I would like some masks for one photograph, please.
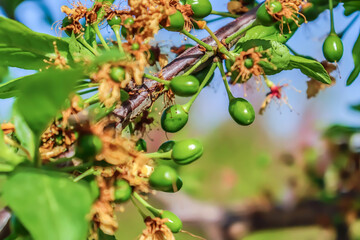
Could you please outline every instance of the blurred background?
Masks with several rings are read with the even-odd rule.
[[[189,122],[182,132],[175,134],[166,134],[159,129],[159,114],[162,109],[162,98],[154,107],[152,113],[155,119],[152,129],[145,137],[148,143],[149,152],[156,151],[159,145],[168,139],[180,140],[186,138],[195,137],[203,140],[205,151],[203,157],[191,165],[178,169],[184,183],[183,189],[176,194],[158,193],[149,200],[156,206],[171,210],[183,220],[185,230],[210,240],[231,240],[235,239],[262,240],[360,239],[360,223],[357,219],[360,208],[359,187],[360,187],[359,156],[360,138],[358,133],[360,125],[360,113],[356,107],[360,102],[360,80],[355,81],[350,87],[346,87],[345,82],[353,67],[352,48],[360,30],[360,20],[352,22],[357,16],[344,17],[344,7],[340,3],[335,10],[335,28],[340,33],[351,23],[350,28],[343,37],[344,55],[336,70],[332,74],[336,79],[335,85],[322,91],[314,98],[307,99],[306,91],[308,78],[299,71],[286,71],[268,78],[276,83],[289,84],[284,90],[291,108],[283,103],[272,102],[263,115],[257,115],[254,124],[248,127],[242,127],[233,122],[228,113],[228,99],[218,71],[211,85],[203,91],[191,110]],[[60,32],[56,29],[57,21],[63,19],[65,15],[60,10],[61,5],[69,5],[71,1],[61,0],[1,0],[0,14],[16,19],[35,31],[60,36]],[[300,54],[312,57],[320,61],[324,60],[322,53],[322,44],[330,30],[329,11],[325,11],[314,21],[302,25],[288,43],[291,48]],[[117,238],[126,240],[136,239],[144,227],[141,217],[129,202],[118,216],[120,223]],[[168,57],[170,61],[176,56],[169,51],[171,47],[191,43],[178,34],[160,31],[154,41]],[[262,85],[259,90],[255,85],[246,89],[246,97],[258,111],[265,97],[267,90]],[[32,73],[31,71],[10,68],[8,72],[2,68],[3,82]],[[0,101],[0,121],[10,120],[12,99]],[[225,12],[228,1],[211,0],[214,10]],[[209,23],[211,29],[216,30],[233,19],[225,18]],[[232,90],[236,97],[244,97],[244,89],[233,85]],[[114,38],[109,27],[104,24],[103,29],[107,38]],[[177,239],[196,239],[186,233],[181,233],[176,235]],[[208,36],[206,32],[198,30],[194,33],[200,38]],[[181,104],[187,99],[175,99]],[[207,21],[219,17],[209,16]],[[116,3],[120,5],[126,5],[125,1]]]

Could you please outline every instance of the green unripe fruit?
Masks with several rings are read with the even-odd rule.
[[[79,139],[78,144],[76,150],[76,156],[81,158],[85,160],[89,157],[93,157],[100,153],[101,153],[103,145],[101,140],[98,136],[90,134],[86,134],[88,135],[82,135]]]
[[[113,18],[107,21],[110,27],[118,25],[116,26],[119,26],[120,25],[122,21],[121,22],[121,18],[115,15]]]
[[[62,22],[62,27],[65,27],[73,23],[73,19],[68,17],[65,17]],[[73,32],[69,30],[65,30],[65,33],[69,36],[71,37],[72,33]]]
[[[146,152],[147,150],[147,144],[145,140],[141,138],[136,142],[136,150],[138,151],[142,151]]]
[[[116,202],[120,203],[125,202],[130,199],[132,192],[132,188],[126,180],[122,179],[118,180],[117,180],[115,184],[115,189],[114,196],[115,202]]]
[[[198,159],[202,156],[203,152],[203,146],[199,140],[195,139],[187,139],[180,141],[176,141],[173,147],[172,152],[172,158],[174,162],[180,165],[184,165],[189,164]]]
[[[121,26],[121,31],[120,29],[121,35],[125,38],[127,38],[128,32],[127,28],[123,26],[122,28]]]
[[[174,94],[180,96],[184,97],[188,97],[194,95],[199,89],[200,83],[199,85],[199,80],[195,77],[191,75],[187,75],[189,76],[178,76],[173,78],[170,82],[170,87]]]
[[[91,195],[92,196],[94,200],[98,198],[100,195],[100,191],[96,180],[94,179],[93,179],[89,182]]]
[[[64,138],[62,135],[58,135],[57,137],[56,135],[55,141],[57,145],[62,145],[64,141],[63,142]]]
[[[140,49],[140,45],[137,43],[133,43],[131,47],[131,49],[135,51]]]
[[[203,82],[207,74],[210,70],[211,69],[211,65],[208,65],[207,67],[200,71],[194,74],[195,77],[199,80],[200,84]],[[215,74],[213,73],[208,81],[207,80],[206,86],[208,86],[213,79]]]
[[[191,6],[191,7],[194,13],[193,17],[196,19],[201,19],[211,14],[212,10],[212,6],[210,1],[208,0],[186,0],[186,4],[192,5]]]
[[[342,58],[343,52],[343,44],[340,38],[335,34],[330,34],[326,39],[324,42],[323,47],[323,53],[325,58],[330,62],[337,62]]]
[[[183,29],[185,22],[184,18],[181,12],[177,10],[175,13],[169,16],[169,20],[170,26],[165,27],[166,30],[171,31],[181,31]]]
[[[120,82],[124,80],[126,75],[126,72],[124,68],[120,67],[112,67],[110,71],[110,76],[112,80],[116,82]]]
[[[270,5],[269,7],[271,12],[273,13],[277,13],[281,11],[282,9],[282,4],[278,1],[274,0],[276,1],[272,1],[271,0]]]
[[[262,25],[266,26],[270,26],[274,24],[275,22],[273,18],[268,12],[266,8],[266,3],[263,3],[258,9],[256,13],[256,18]]]
[[[176,142],[172,140],[168,140],[170,141],[167,141],[161,144],[162,145],[158,148],[158,152],[160,153],[163,153],[171,151],[175,143]]]
[[[164,224],[174,233],[179,233],[183,226],[182,222],[178,216],[177,216],[173,213],[169,211],[165,210],[163,210],[160,216],[161,219],[169,219],[167,220],[169,221]]]
[[[253,59],[249,58],[247,58],[246,60],[245,58],[244,65],[245,67],[249,69],[253,67],[254,61],[253,63]]]
[[[153,172],[150,176],[149,181],[150,186],[156,190],[167,192],[176,192],[180,190],[183,184],[183,183],[176,170],[166,165],[160,165],[155,168]]]
[[[230,101],[229,106],[229,112],[234,121],[240,125],[241,125],[245,126],[250,124],[254,121],[255,117],[255,112],[251,104],[246,100],[242,98],[235,98]]]
[[[136,22],[135,21],[132,17],[130,17],[126,19],[125,18],[124,25],[132,25]],[[123,26],[120,31],[121,31],[121,35],[125,38],[127,38],[127,36],[129,32],[129,30],[124,26]]]
[[[173,133],[177,132],[183,128],[186,124],[188,120],[188,114],[184,109],[182,105],[176,104],[165,109],[161,117],[161,126],[164,131]]]
[[[126,19],[125,18],[124,25],[133,25],[135,22],[134,18],[130,17]]]

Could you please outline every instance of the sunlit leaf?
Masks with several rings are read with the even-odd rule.
[[[48,65],[43,60],[49,60],[50,57],[56,57],[53,43],[55,42],[61,55],[70,62],[71,61],[71,57],[68,52],[68,43],[66,40],[42,33],[37,33],[31,30],[19,22],[6,18],[0,16],[0,65],[16,67],[27,69],[33,69],[37,70]]]
[[[331,84],[331,79],[329,75],[321,63],[315,60],[310,59],[298,56],[293,56],[293,54],[290,58],[290,62],[288,70],[289,69],[298,69],[304,74],[311,78],[327,84]]]
[[[92,202],[89,187],[80,183],[75,183],[66,176],[55,172],[46,171],[35,169],[18,169],[6,182],[3,189],[3,198],[7,204],[23,224],[35,240],[81,240],[86,238],[88,227],[88,221],[86,217],[90,210]]]

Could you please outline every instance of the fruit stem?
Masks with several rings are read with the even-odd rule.
[[[329,0],[330,17],[331,25],[331,29],[330,34],[336,34],[334,24],[333,8],[333,1],[331,0]]]
[[[227,49],[219,40],[217,37],[207,25],[205,25],[204,29],[206,30],[215,41],[218,47],[219,51],[220,52],[224,54],[230,58],[232,60],[230,61],[235,61],[235,58]]]
[[[75,87],[75,88],[77,91],[80,90],[88,88],[97,87],[99,86],[99,83],[84,83],[86,84],[82,84]]]
[[[240,28],[239,31],[238,31],[232,35],[226,38],[225,43],[228,44],[232,42],[233,40],[237,38],[248,30],[255,26],[259,25],[258,21],[254,20],[254,21],[245,27]]]
[[[83,101],[86,103],[90,105],[94,104],[95,103],[99,102],[99,93],[95,93],[94,95]]]
[[[222,62],[218,61],[220,62],[217,62],[217,65],[221,73],[225,88],[226,89],[229,100],[230,102],[233,98],[234,100],[234,97],[231,92],[229,85],[227,81],[226,75],[223,67]]]
[[[83,91],[79,91],[78,94],[81,95],[82,95],[93,92],[98,90],[98,88],[90,88],[92,89],[88,89]]]
[[[28,159],[29,160],[31,161],[32,159],[31,155],[28,150],[15,141],[10,138],[6,135],[3,135],[4,141],[5,143],[10,145],[23,151]]]
[[[188,113],[192,105],[202,90],[206,85],[211,78],[211,77],[215,70],[217,66],[217,64],[215,61],[219,61],[218,60],[217,58],[214,58],[214,61],[211,66],[210,70],[209,71],[202,82],[199,88],[199,89],[196,94],[192,96],[192,97],[186,104],[182,105],[183,109]]]
[[[167,152],[162,153],[158,152],[149,153],[145,153],[146,157],[156,159],[162,158],[163,159],[171,159],[172,157],[172,150]]]
[[[93,161],[91,161],[86,163],[85,163],[81,165],[68,167],[60,168],[59,171],[66,172],[71,172],[73,171],[82,169],[90,167],[93,165]]]
[[[147,216],[141,209],[138,205],[133,198],[130,198],[132,202],[140,214],[140,215],[143,217],[144,221]]]
[[[153,76],[149,74],[144,73],[143,77],[144,75],[144,77],[158,82],[163,84],[167,86],[170,84],[170,81],[164,80],[157,77]]]
[[[200,45],[204,47],[207,51],[213,51],[213,47],[208,44],[200,40],[196,37],[184,29],[179,32],[182,33],[199,44]]]
[[[78,42],[79,42],[83,45],[91,52],[96,56],[97,56],[100,54],[96,51],[98,50],[96,50],[89,44],[88,43],[84,38],[85,37],[81,36],[77,38],[76,38]]]
[[[98,36],[102,44],[106,50],[110,50],[109,46],[108,45],[102,35],[97,24],[95,23],[96,24],[91,24],[91,26],[95,32]]]
[[[218,15],[220,16],[233,18],[237,18],[240,16],[226,12],[223,12],[215,11],[214,10],[210,13],[214,15]]]
[[[270,88],[275,85],[264,73],[263,78],[264,76],[264,80],[267,86]]]
[[[187,71],[183,74],[183,76],[187,76],[191,74],[194,71],[202,64],[206,62],[209,58],[210,57],[210,53],[205,53],[205,55],[198,61]]]
[[[120,34],[120,27],[119,25],[116,25],[112,26],[112,29],[115,34],[118,46],[119,51],[120,53],[124,53],[123,47],[122,46],[122,42]]]
[[[152,206],[141,197],[137,194],[139,193],[133,192],[133,197],[138,201],[147,209],[155,216],[158,217],[161,215],[161,210],[157,209]]]
[[[91,168],[87,170],[75,178],[74,178],[73,182],[77,182],[86,177],[91,175],[95,175],[99,172],[97,171],[93,168]]]

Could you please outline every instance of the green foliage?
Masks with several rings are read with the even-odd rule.
[[[18,95],[19,91],[19,86],[21,85],[24,78],[25,77],[22,77],[14,79],[2,84],[0,84],[0,98],[3,99],[14,97]]]
[[[359,131],[360,131],[360,129],[357,127],[346,126],[346,125],[335,124],[327,128],[325,132],[323,134],[324,137],[331,139],[335,139],[347,138],[351,136],[353,134]]]
[[[16,166],[24,160],[22,157],[15,153],[16,152],[7,145],[6,144],[4,140],[4,134],[2,130],[0,128],[0,153],[1,151],[0,158],[0,172],[8,172],[13,171]]]
[[[23,168],[16,171],[6,182],[3,191],[3,198],[14,213],[20,220],[26,228],[36,240],[77,240],[86,238],[88,227],[88,222],[85,216],[89,213],[92,202],[89,187],[80,183],[74,183],[65,175],[54,172],[49,172],[41,170]],[[40,209],[34,212],[34,208]]]
[[[345,10],[344,14],[347,16],[348,16],[357,11],[360,11],[360,2],[357,0],[341,0],[343,1],[340,1],[344,3],[343,7],[344,5]]]
[[[77,70],[69,70],[65,71],[59,70],[48,70],[39,73],[24,77],[21,85],[17,86],[20,91],[17,101],[14,103],[17,110],[29,127],[34,133],[36,137],[39,137],[46,128],[62,106],[65,100],[74,89],[77,80],[81,79],[82,75],[81,71]]]
[[[9,74],[9,70],[7,66],[0,66],[0,83],[3,82],[8,75]]]
[[[360,52],[360,33],[354,45],[352,50],[352,54],[354,62],[355,67],[348,78],[346,83],[347,85],[351,85],[355,80],[358,76],[360,72],[360,58],[359,60]]]
[[[2,17],[0,17],[0,65],[4,65],[26,69],[33,69],[37,70],[48,65],[43,59],[48,59],[51,57],[56,57],[53,42],[55,42],[62,57],[64,57],[68,62],[72,61],[68,51],[68,43],[66,40],[57,38],[49,35],[35,32],[31,30],[22,24],[16,21]]]
[[[37,140],[34,135],[34,134],[24,119],[24,118],[18,111],[16,107],[13,107],[12,117],[12,121],[15,127],[16,131],[15,130],[15,135],[19,141],[22,146],[27,150],[32,158],[34,158],[36,151],[36,145],[35,143]]]
[[[329,75],[324,68],[318,61],[312,59],[304,58],[306,57],[295,56],[291,56],[290,59],[290,63],[288,67],[289,71],[291,69],[297,68],[295,69],[300,69],[301,72],[309,77],[319,81],[326,84],[330,84],[331,80]]]
[[[83,35],[86,42],[90,44],[92,46],[96,45],[97,44],[96,39],[96,34],[93,28],[89,26],[86,26],[85,28],[84,35]]]
[[[14,18],[15,16],[15,10],[17,6],[21,4],[24,0],[13,0],[9,1],[5,0],[1,0],[0,2],[0,6],[3,8],[6,13],[10,18]]]
[[[267,40],[259,39],[253,39],[243,42],[238,42],[236,48],[236,52],[246,51],[252,48],[256,48],[256,51],[261,52],[263,56],[267,57],[269,61],[261,61],[259,64],[267,75],[272,75],[278,73],[287,68],[290,62],[290,53],[287,47],[281,43],[276,41]]]
[[[76,61],[86,60],[90,60],[93,59],[94,55],[85,47],[78,41],[77,42],[75,34],[72,34],[69,43],[69,51],[70,53],[72,58]],[[91,40],[90,36],[89,35],[89,40]]]
[[[278,24],[274,24],[276,25],[268,26],[258,25],[253,27],[246,32],[244,37],[240,38],[238,42],[238,43],[242,43],[249,40],[256,39],[261,39],[275,41],[282,43],[286,43],[296,31],[298,27],[297,28],[296,24],[291,24],[291,33],[290,33],[285,30],[284,29],[284,33],[281,33],[280,29]]]

